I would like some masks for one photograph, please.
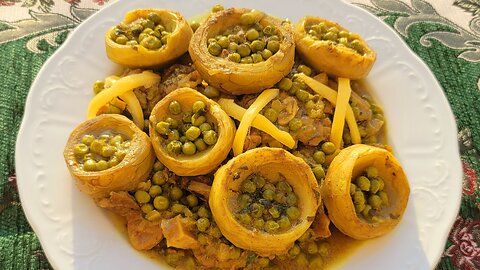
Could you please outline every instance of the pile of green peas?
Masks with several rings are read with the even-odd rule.
[[[340,46],[348,47],[352,49],[359,54],[363,55],[365,49],[362,44],[360,40],[356,38],[356,36],[350,32],[345,30],[341,30],[334,26],[330,26],[323,22],[316,23],[318,24],[308,25],[305,29],[306,33],[316,40],[321,40],[330,41]]]
[[[240,20],[240,24],[227,29],[215,37],[208,39],[208,51],[211,55],[226,58],[232,62],[245,64],[249,64],[262,62],[268,59],[280,49],[280,38],[278,34],[279,32],[275,26],[270,25],[264,26],[259,23],[252,12],[248,12],[241,15]]]
[[[207,112],[207,105],[202,101],[197,101],[193,103],[191,111],[182,112],[182,107],[179,101],[174,100],[169,103],[168,109],[172,117],[167,118],[164,120],[157,123],[155,127],[156,132],[166,139],[166,150],[172,155],[178,155],[182,153],[189,156],[205,150],[210,146],[214,145],[218,141],[218,136],[213,124],[207,122],[206,114]]]
[[[363,173],[354,180],[350,185],[350,194],[355,207],[357,214],[361,214],[366,220],[373,222],[378,222],[381,218],[376,213],[384,206],[388,205],[389,201],[388,194],[384,190],[384,180],[379,176],[377,168],[370,166],[365,169]]]
[[[312,269],[321,269],[324,265],[324,258],[328,257],[331,251],[331,248],[329,242],[325,240],[316,240],[312,239],[313,233],[309,228],[295,243],[289,250],[286,256],[287,259],[293,260],[298,267],[308,267]]]
[[[122,23],[118,24],[113,30],[110,37],[115,43],[122,45],[140,45],[151,50],[156,50],[167,44],[167,39],[171,33],[161,24],[161,19],[160,15],[154,12],[151,12],[147,14],[146,18],[140,18],[128,24]]]
[[[81,142],[75,144],[73,150],[78,162],[80,163],[84,171],[102,171],[118,165],[124,158],[130,145],[130,140],[126,139],[121,135],[115,135],[106,133],[98,136],[87,134],[82,137]]]
[[[260,175],[256,174],[252,174],[242,182],[237,199],[237,208],[235,212],[235,217],[244,225],[249,228],[270,233],[280,233],[286,231],[296,224],[300,216],[300,211],[298,207],[298,198],[290,185],[285,180],[281,180],[275,183],[269,181]]]

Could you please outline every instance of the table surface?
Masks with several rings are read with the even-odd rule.
[[[462,202],[460,210],[445,247],[443,255],[436,269],[480,269],[480,188],[478,188],[480,171],[480,0],[353,0],[352,3],[366,9],[380,18],[394,29],[405,41],[412,50],[421,57],[433,72],[443,88],[455,116],[458,128],[458,140],[464,173]],[[104,6],[108,0],[94,0],[90,1],[74,0],[0,0],[0,128],[2,136],[0,136],[0,269],[47,269],[51,268],[35,234],[30,227],[22,210],[16,185],[14,158],[16,136],[22,119],[26,97],[32,82],[44,62],[62,43],[70,32],[85,18]],[[79,9],[80,13],[72,12]]]

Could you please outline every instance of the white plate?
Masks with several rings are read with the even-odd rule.
[[[103,37],[105,30],[120,21],[128,10],[141,7],[169,8],[180,11],[188,18],[206,10],[217,2],[178,0],[136,1],[116,1],[98,12],[75,29],[64,44],[44,65],[31,89],[27,100],[25,114],[18,138],[16,149],[16,164],[19,190],[23,207],[31,226],[37,234],[51,264],[57,269],[158,269],[159,265],[133,249],[123,233],[116,229],[104,211],[94,205],[91,199],[77,190],[64,162],[62,152],[68,136],[75,126],[85,119],[87,105],[92,96],[91,86],[94,81],[114,73],[119,69],[106,58]],[[353,31],[361,33],[378,54],[378,59],[368,78],[376,96],[384,107],[388,125],[388,139],[394,149],[396,155],[403,165],[411,185],[411,197],[403,220],[394,231],[383,237],[369,241],[343,264],[344,269],[422,269],[433,268],[439,259],[460,204],[462,174],[456,137],[457,131],[453,115],[442,90],[432,74],[420,59],[414,55],[397,35],[385,24],[365,11],[346,3],[338,1],[303,1],[284,0],[279,1],[241,0],[225,3],[226,6],[239,6],[255,8],[296,21],[303,15],[318,15],[338,22]]]

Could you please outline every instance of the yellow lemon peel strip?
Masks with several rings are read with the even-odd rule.
[[[259,113],[253,120],[251,126],[252,126],[268,134],[281,143],[291,149],[295,146],[295,141],[291,135],[287,132],[279,129],[270,121],[264,116]],[[235,119],[240,121],[243,117],[246,111],[247,110],[238,105],[231,99],[224,99],[222,98],[218,100],[218,103],[227,114]]]
[[[246,111],[241,120],[238,128],[235,135],[233,145],[232,147],[234,155],[236,156],[242,153],[245,141],[245,139],[252,122],[261,110],[274,98],[279,94],[279,89],[267,89],[262,92]]]
[[[344,78],[338,77],[338,92],[331,131],[330,140],[338,149],[340,149],[343,136],[343,132],[345,121],[347,106],[348,106],[351,93],[350,82],[349,78]]]
[[[337,92],[329,87],[316,80],[305,75],[301,73],[296,75],[303,81],[314,91],[325,98],[334,105],[336,105],[337,97]],[[357,144],[361,143],[361,138],[357,123],[354,115],[350,105],[348,104],[345,117],[350,131],[352,143]]]

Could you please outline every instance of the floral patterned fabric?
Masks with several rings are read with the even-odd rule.
[[[462,202],[460,211],[447,242],[443,255],[436,269],[480,269],[480,191],[478,182],[480,167],[480,0],[353,0],[352,3],[365,9],[379,17],[389,25],[403,38],[413,51],[421,57],[431,69],[443,88],[455,115],[459,131],[458,140],[464,173]],[[44,62],[63,42],[71,30],[93,13],[104,6],[109,0],[0,0],[0,95],[0,198],[0,269],[50,269],[51,267],[35,235],[27,222],[22,210],[17,190],[14,163],[15,139],[22,117],[26,97],[31,84]]]

